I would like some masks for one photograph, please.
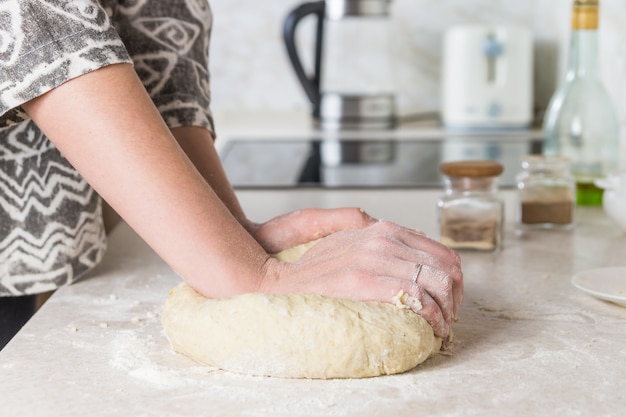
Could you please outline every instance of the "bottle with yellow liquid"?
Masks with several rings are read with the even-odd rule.
[[[616,169],[618,164],[619,134],[619,127],[615,108],[600,78],[598,66],[598,0],[573,0],[572,28],[568,67],[565,80],[552,97],[544,118],[544,153],[548,155],[560,155],[568,157],[571,162],[571,168],[577,184],[577,205],[600,205],[602,201],[602,190],[594,185],[594,180],[605,176]]]

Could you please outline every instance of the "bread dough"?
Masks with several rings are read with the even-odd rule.
[[[402,297],[398,297],[398,305],[386,303],[352,301],[311,294],[297,294],[281,295],[252,293],[239,295],[229,299],[207,299],[183,282],[170,291],[162,316],[162,324],[173,349],[199,362],[233,372],[252,375],[300,378],[357,378],[400,373],[411,369],[441,349],[441,341],[434,336],[432,328],[424,319],[401,304]],[[278,254],[278,259],[294,261],[311,245],[302,245]]]

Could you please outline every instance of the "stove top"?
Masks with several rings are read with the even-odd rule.
[[[488,135],[445,136],[438,138],[380,138],[368,139],[344,137],[338,138],[313,137],[306,139],[262,138],[234,138],[228,141],[220,153],[227,175],[235,188],[283,188],[306,187],[343,188],[441,188],[443,183],[438,167],[444,161],[468,159],[485,159],[500,161],[505,168],[500,180],[501,188],[515,187],[515,177],[520,170],[521,159],[524,155],[541,153],[541,138],[530,135]]]

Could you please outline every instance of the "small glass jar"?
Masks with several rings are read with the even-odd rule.
[[[524,158],[522,162],[522,170],[516,177],[518,193],[517,227],[522,230],[533,229],[568,229],[574,227],[574,213],[576,197],[576,185],[574,177],[571,173],[569,160],[563,156],[531,155]]]
[[[441,164],[440,169],[444,176],[445,194],[438,200],[438,212],[441,243],[453,249],[465,249],[483,251],[496,251],[502,248],[503,237],[504,203],[498,192],[498,179],[503,170],[502,164],[494,161],[456,161]]]

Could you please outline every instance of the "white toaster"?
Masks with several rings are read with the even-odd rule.
[[[460,129],[501,128],[525,128],[531,124],[533,117],[533,45],[531,31],[524,27],[515,25],[498,26],[474,25],[462,25],[446,30],[443,45],[442,82],[442,121],[446,127]]]

